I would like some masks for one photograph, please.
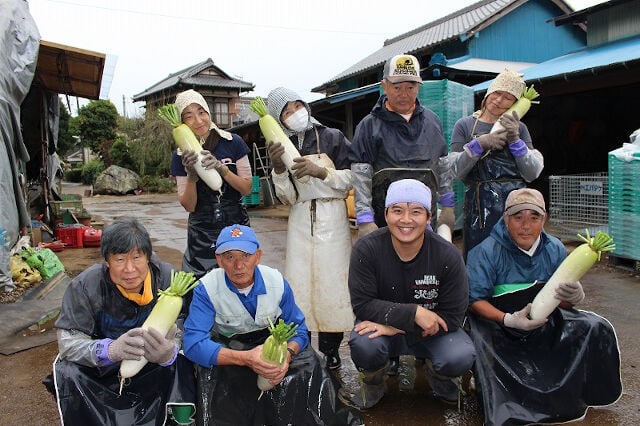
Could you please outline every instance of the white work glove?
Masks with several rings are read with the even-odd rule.
[[[212,153],[204,149],[201,153],[203,157],[202,162],[203,167],[208,170],[215,169],[219,173],[222,178],[229,172],[229,168],[215,157]]]
[[[109,345],[108,350],[108,356],[111,361],[116,362],[124,360],[140,360],[142,356],[145,352],[144,347],[144,340],[143,336],[144,330],[139,327],[138,328],[134,328],[123,334]]]
[[[506,327],[511,328],[527,331],[533,330],[543,325],[547,320],[546,318],[538,319],[534,320],[529,318],[529,315],[531,307],[531,303],[528,303],[522,310],[512,313],[506,313],[504,318],[503,323]]]
[[[182,165],[184,166],[187,176],[190,180],[195,182],[199,180],[199,177],[195,168],[195,164],[198,159],[198,155],[195,151],[187,150],[188,151],[183,151],[182,156]]]
[[[284,154],[285,150],[284,146],[278,142],[267,142],[267,152],[271,161],[273,167],[276,173],[279,174],[283,173],[287,169],[282,159],[282,155]]]
[[[492,150],[502,150],[506,144],[507,136],[506,128],[501,130],[494,133],[483,134],[477,138],[479,143],[485,151]]]
[[[500,117],[499,121],[502,126],[506,129],[506,139],[509,144],[515,142],[520,139],[519,130],[520,123],[518,115],[516,111],[513,111],[512,114],[504,114]]]
[[[360,238],[378,229],[377,225],[373,222],[370,222],[366,223],[358,224],[358,238]]]
[[[442,207],[437,218],[437,222],[438,226],[443,225],[443,224],[448,226],[453,233],[455,226],[455,213],[453,207]]]
[[[147,361],[158,364],[166,363],[173,358],[175,347],[175,338],[177,331],[177,326],[175,323],[164,337],[160,332],[151,327],[144,333],[144,355]]]
[[[555,298],[568,303],[572,305],[576,305],[583,301],[585,295],[581,283],[578,281],[574,282],[570,282],[560,283],[556,291]]]
[[[292,160],[296,163],[293,165],[291,169],[294,175],[298,179],[302,177],[307,176],[315,177],[323,181],[327,176],[328,172],[327,169],[316,164],[308,158],[299,157]]]

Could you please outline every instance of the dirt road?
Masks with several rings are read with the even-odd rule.
[[[582,279],[587,297],[581,308],[599,313],[609,319],[616,329],[622,356],[622,373],[624,393],[618,402],[608,407],[589,409],[585,418],[576,424],[591,425],[640,425],[640,351],[637,329],[640,319],[637,303],[640,298],[640,277],[616,268],[608,267],[606,257]],[[0,355],[0,399],[1,403],[0,426],[29,425],[59,425],[56,406],[52,397],[40,382],[51,370],[51,365],[57,353],[56,343],[50,343],[8,356]],[[138,216],[153,236],[154,249],[165,260],[179,267],[186,242],[186,215],[177,204],[174,194],[115,197],[98,197],[84,198],[85,208],[92,212],[96,222],[108,222],[124,213]],[[394,378],[389,379],[389,393],[379,405],[363,414],[368,425],[482,425],[482,419],[476,398],[473,394],[465,398],[462,412],[445,407],[426,395],[427,386],[422,374],[417,374],[415,384],[408,388]],[[275,209],[251,209],[251,219],[265,250],[264,263],[284,270],[284,252],[286,231],[286,212]],[[72,277],[89,265],[101,261],[99,248],[66,249],[58,255]],[[357,374],[349,358],[348,347],[343,343],[341,354],[343,365],[337,374],[346,386],[356,386]]]

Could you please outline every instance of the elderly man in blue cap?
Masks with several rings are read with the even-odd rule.
[[[184,354],[195,363],[198,392],[196,407],[197,424],[315,424],[319,418],[323,424],[361,424],[358,414],[335,405],[337,391],[332,382],[329,371],[309,344],[309,338],[304,315],[296,303],[291,286],[277,269],[260,264],[262,251],[255,232],[248,226],[236,224],[223,228],[216,241],[215,252],[219,268],[213,269],[200,279],[200,284],[195,289],[188,316],[184,325]],[[275,365],[262,359],[263,343],[270,334],[270,321],[275,324],[280,320],[297,326],[296,334],[287,341],[287,352],[281,365]],[[262,394],[256,385],[258,375],[268,380],[273,389]]]
[[[468,285],[462,256],[456,247],[427,228],[433,215],[430,210],[432,205],[431,192],[422,182],[412,179],[401,179],[390,184],[385,201],[385,217],[387,225],[357,240],[352,251],[349,273],[349,287],[356,323],[349,340],[352,360],[360,372],[362,389],[354,395],[340,394],[342,400],[361,409],[373,407],[383,397],[390,356],[411,355],[425,359],[425,374],[435,397],[444,402],[457,403],[459,397],[460,377],[471,368],[475,358],[475,351],[472,341],[462,328],[463,321],[468,303]]]

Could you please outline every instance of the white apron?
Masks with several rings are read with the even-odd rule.
[[[336,171],[330,159],[324,154],[312,154],[305,157],[328,168],[330,174],[324,181],[311,177],[306,183],[296,182],[294,187],[287,173],[273,176],[277,196],[284,204],[291,204],[288,224],[285,277],[292,287],[295,295],[296,302],[305,315],[309,331],[334,332],[345,332],[353,329],[354,319],[348,288],[348,272],[351,247],[351,235],[345,200],[351,187],[351,170]]]

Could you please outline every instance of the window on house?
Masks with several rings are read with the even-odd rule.
[[[214,102],[214,118],[215,122],[218,126],[225,127],[229,127],[231,126],[229,114],[229,108],[228,103],[224,102]]]

